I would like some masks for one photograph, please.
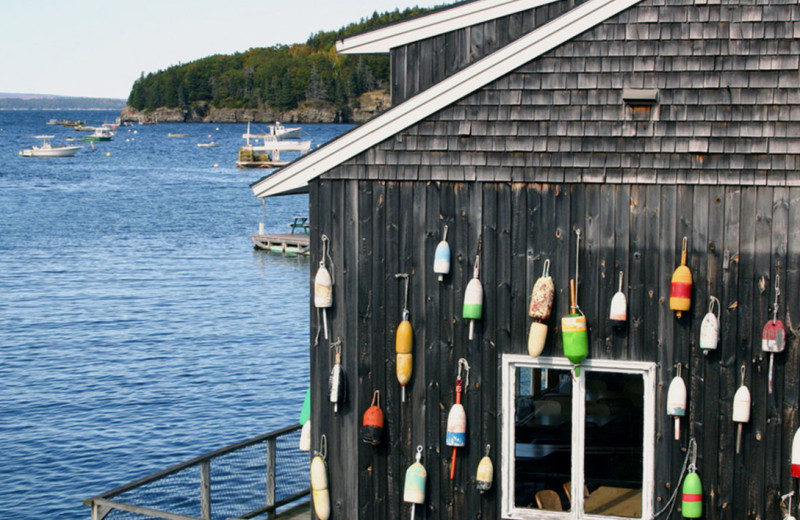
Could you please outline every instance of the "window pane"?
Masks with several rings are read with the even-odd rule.
[[[572,385],[570,371],[563,369],[548,369],[525,367],[517,367],[516,372],[517,386],[515,396],[515,491],[514,502],[517,507],[540,508],[554,510],[568,510],[569,504],[564,484],[571,480],[571,437],[572,433],[571,414]]]
[[[585,405],[585,465],[584,472],[588,495],[585,501],[586,513],[636,518],[641,517],[642,503],[643,445],[643,379],[641,375],[604,373],[585,371],[586,400]]]

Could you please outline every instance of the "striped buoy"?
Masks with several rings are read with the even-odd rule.
[[[742,434],[743,424],[749,422],[751,409],[751,396],[748,387],[744,385],[745,375],[745,365],[741,366],[741,385],[734,396],[732,417],[733,421],[737,423],[736,453],[740,453],[741,438]]]
[[[380,390],[375,390],[370,407],[365,412],[362,419],[361,440],[374,446],[378,445],[382,436],[385,421],[383,412],[380,407]]]
[[[413,329],[409,320],[409,312],[407,307],[408,301],[409,277],[407,273],[400,273],[395,275],[396,278],[401,278],[405,280],[405,294],[402,320],[398,326],[396,332],[396,375],[401,388],[401,400],[405,403],[405,387],[410,381],[413,370]]]
[[[468,388],[469,365],[465,358],[459,359],[459,366],[455,391],[456,392],[455,403],[451,408],[448,415],[446,434],[446,446],[453,446],[450,471],[450,480],[454,479],[457,448],[466,446],[466,426],[467,420],[465,410],[461,403],[462,389],[462,368],[466,371],[467,383]]]
[[[670,309],[676,311],[676,317],[680,319],[683,311],[689,311],[691,304],[692,278],[691,270],[686,266],[688,241],[687,237],[683,237],[681,259],[681,263],[675,270],[672,276],[670,294]]]
[[[326,235],[322,235],[322,254],[320,264],[314,280],[314,304],[316,308],[322,310],[324,338],[328,340],[327,309],[331,307],[333,303],[332,292],[333,281],[331,275],[326,266],[325,259],[329,255],[328,248],[328,243],[329,239]]]
[[[710,296],[708,311],[704,318],[701,325],[699,344],[706,356],[710,350],[714,350],[718,347],[720,327],[719,314],[721,311],[721,304],[717,298]],[[717,305],[717,315],[713,311],[715,302]]]
[[[410,519],[413,520],[415,513],[415,506],[418,504],[423,504],[425,500],[427,473],[421,462],[423,447],[419,445],[416,451],[415,462],[407,469],[405,477],[403,501],[411,504],[411,512]]]
[[[675,440],[680,440],[680,417],[686,416],[687,394],[685,383],[681,376],[681,364],[677,364],[677,374],[670,383],[667,396],[667,414],[674,417],[674,436]]]
[[[462,318],[470,320],[469,333],[469,340],[474,339],[474,321],[482,318],[483,300],[483,290],[481,282],[479,278],[480,268],[480,259],[482,243],[482,239],[479,237],[477,252],[473,272],[473,277],[469,282],[466,288],[462,313]]]
[[[330,516],[330,497],[328,487],[328,481],[326,464],[327,448],[327,440],[324,434],[321,438],[321,452],[315,452],[311,462],[310,473],[312,495],[312,499],[315,513],[320,520],[327,520]]]
[[[490,445],[487,444],[484,456],[479,462],[476,473],[476,487],[481,494],[491,489],[493,481],[493,474],[494,470],[492,461],[489,455],[490,449]]]
[[[785,347],[785,342],[786,330],[783,322],[777,319],[778,307],[780,291],[779,284],[779,275],[776,274],[775,295],[775,299],[773,307],[773,317],[765,325],[762,331],[762,351],[770,353],[770,359],[768,377],[768,393],[773,394],[773,374],[774,354],[782,352]]]
[[[442,283],[444,275],[449,274],[451,262],[451,254],[449,245],[447,239],[448,226],[445,224],[442,239],[437,246],[434,256],[434,265],[433,267],[434,273],[438,274],[438,281]]]
[[[791,459],[791,476],[795,478],[800,478],[800,429],[799,427],[793,438],[792,446]]]
[[[544,322],[550,318],[555,291],[553,281],[549,274],[549,268],[550,262],[547,258],[544,263],[542,276],[538,278],[533,287],[531,295],[528,314],[534,320],[531,325],[528,341],[528,352],[533,357],[539,356],[542,352],[545,345],[548,329],[547,325]]]
[[[685,518],[700,518],[702,515],[702,483],[696,471],[690,470],[684,480],[682,488],[682,516]]]
[[[577,287],[579,272],[579,264],[581,233],[580,229],[575,229],[576,237],[575,278],[570,280],[570,304],[571,312],[568,316],[562,317],[561,323],[562,333],[562,341],[564,354],[575,366],[575,377],[579,376],[579,369],[578,365],[583,361],[588,354],[588,327],[586,318],[578,304],[577,291]]]
[[[345,373],[341,364],[341,349],[342,341],[339,339],[331,344],[331,348],[334,352],[334,364],[329,379],[329,396],[330,402],[334,404],[334,414],[338,413],[338,405],[344,401],[346,388],[345,380]]]
[[[627,302],[626,297],[623,291],[623,271],[619,271],[619,284],[618,291],[613,297],[611,301],[609,315],[609,319],[612,326],[620,328],[627,326]]]

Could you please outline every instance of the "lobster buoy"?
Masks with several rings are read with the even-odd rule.
[[[487,444],[484,456],[479,462],[476,473],[476,487],[481,494],[491,489],[493,481],[493,474],[494,470],[492,461],[489,455],[490,449],[490,445]]]
[[[482,241],[479,237],[478,250],[476,256],[473,273],[473,277],[469,282],[466,288],[462,313],[462,318],[470,320],[469,333],[469,340],[474,339],[474,321],[482,318],[483,300],[483,290],[481,282],[479,278],[480,268],[480,255],[482,245]]]
[[[452,446],[452,454],[450,472],[450,480],[454,479],[457,448],[466,446],[466,422],[467,422],[465,410],[461,403],[462,389],[462,367],[465,367],[467,372],[467,387],[468,385],[468,379],[469,365],[464,358],[460,359],[455,391],[456,392],[455,403],[451,408],[448,415],[446,434],[446,446]]]
[[[800,429],[799,427],[793,438],[792,446],[791,461],[791,476],[795,478],[800,478]]]
[[[779,283],[779,277],[776,273],[775,298],[773,309],[773,318],[766,323],[762,331],[762,350],[769,353],[770,357],[768,381],[768,393],[773,394],[773,374],[774,354],[782,352],[785,347],[785,342],[786,330],[783,322],[777,319],[778,305],[778,298],[780,294]]]
[[[692,278],[691,270],[686,266],[688,241],[687,237],[683,237],[681,259],[681,263],[675,270],[672,276],[670,294],[670,309],[675,311],[677,319],[681,317],[683,311],[689,311],[691,304]]]
[[[299,448],[301,451],[308,452],[310,451],[311,441],[311,421],[307,420],[302,426],[301,431],[299,442]]]
[[[410,519],[413,520],[415,513],[415,506],[418,504],[423,504],[425,500],[427,473],[421,462],[423,447],[419,445],[416,451],[415,462],[407,469],[405,477],[403,501],[411,504],[411,512]]]
[[[346,389],[345,374],[341,364],[341,339],[338,340],[330,345],[334,351],[335,355],[334,365],[329,378],[329,397],[330,401],[334,406],[334,414],[338,413],[338,408],[339,404],[344,402]]]
[[[437,246],[434,256],[434,265],[433,267],[434,273],[438,274],[438,281],[442,283],[444,275],[450,273],[451,258],[451,254],[449,245],[447,239],[448,226],[445,224],[442,239]]]
[[[552,278],[549,274],[550,261],[548,259],[544,261],[542,276],[537,279],[532,289],[528,313],[531,318],[537,321],[542,322],[549,320],[551,313],[555,290]]]
[[[528,341],[528,352],[533,357],[539,356],[542,352],[545,345],[548,329],[547,325],[544,322],[550,318],[554,296],[554,285],[552,279],[549,274],[549,258],[544,263],[542,276],[538,278],[533,287],[530,301],[528,314],[534,320],[531,325]]]
[[[700,518],[702,515],[702,484],[700,479],[695,471],[690,471],[685,477],[682,488],[682,516],[685,518]]]
[[[395,278],[404,278],[406,283],[405,288],[405,296],[402,320],[398,325],[396,332],[396,374],[398,381],[401,386],[401,400],[405,403],[405,387],[410,381],[413,370],[413,329],[409,320],[409,312],[407,307],[409,282],[407,273],[395,274]]]
[[[328,488],[328,481],[326,463],[325,461],[327,449],[327,444],[326,437],[323,435],[321,439],[321,452],[315,452],[311,462],[310,473],[312,495],[312,499],[315,513],[320,520],[327,520],[330,516],[330,496]]]
[[[333,306],[332,288],[333,284],[331,275],[326,266],[325,258],[328,253],[328,237],[322,234],[322,257],[314,282],[314,304],[316,308],[322,310],[324,337],[328,339],[327,313],[327,309]]]
[[[620,328],[627,326],[627,302],[626,297],[623,291],[623,272],[619,271],[619,284],[618,291],[613,297],[611,301],[609,315],[609,320],[612,326]]]
[[[588,334],[586,317],[581,313],[576,312],[579,310],[575,301],[575,281],[570,279],[571,314],[562,318],[561,322],[562,334],[562,339],[564,354],[575,366],[575,374],[579,376],[579,370],[578,365],[584,360],[588,353]]]
[[[708,311],[701,324],[699,344],[704,354],[708,354],[710,350],[714,350],[717,348],[719,341],[720,325],[719,314],[721,311],[721,304],[717,298],[710,296]],[[717,305],[718,312],[716,315],[713,311],[715,301]]]
[[[686,416],[687,394],[685,383],[681,376],[681,365],[678,364],[677,374],[672,380],[669,387],[667,397],[667,414],[674,417],[674,436],[675,440],[680,440],[680,417]]]
[[[741,369],[741,376],[742,380],[741,385],[734,396],[732,417],[733,421],[737,423],[736,453],[740,453],[741,438],[742,434],[743,424],[749,422],[751,409],[751,396],[748,387],[744,385],[745,369],[744,364]]]
[[[380,407],[380,391],[375,389],[370,408],[369,406],[363,415],[361,433],[361,440],[374,446],[379,445],[382,435],[385,421],[383,412]]]

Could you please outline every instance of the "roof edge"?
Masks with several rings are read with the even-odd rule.
[[[429,14],[356,35],[336,42],[337,52],[344,54],[386,54],[393,48],[450,32],[473,25],[551,3],[558,0],[481,0],[456,6]]]
[[[497,79],[638,3],[643,0],[590,0],[554,20],[471,65],[369,121],[357,127],[308,155],[300,158],[271,175],[252,184],[251,188],[257,197],[273,196],[301,189],[311,180],[361,153]]]

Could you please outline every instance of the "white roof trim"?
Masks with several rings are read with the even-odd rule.
[[[551,3],[558,0],[480,0],[437,12],[347,38],[336,42],[337,52],[344,54],[368,54],[387,53],[393,48],[432,37],[519,12]]]
[[[256,196],[262,197],[302,191],[309,181],[449,105],[560,45],[613,16],[638,3],[641,0],[590,0],[585,3],[437,84],[354,129],[308,155],[300,158],[269,176],[255,182],[250,186]]]

